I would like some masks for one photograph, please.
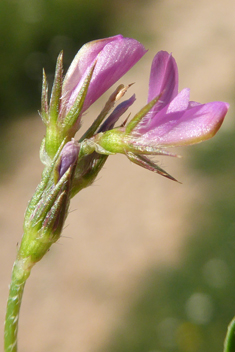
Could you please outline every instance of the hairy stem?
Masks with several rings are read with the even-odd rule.
[[[30,265],[30,260],[17,258],[14,264],[13,268],[8,300],[7,305],[5,324],[4,341],[5,352],[17,352],[17,342],[18,324],[20,308],[24,289],[25,283],[30,273],[32,265]]]

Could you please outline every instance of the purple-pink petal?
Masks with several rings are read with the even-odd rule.
[[[190,104],[189,99],[190,90],[187,88],[185,88],[167,105],[158,112],[156,112],[152,109],[149,111],[136,127],[133,131],[133,133],[138,134],[143,134],[151,130],[164,123],[166,119],[167,114],[179,111],[183,111],[187,109]]]
[[[63,88],[62,97],[65,97],[67,95],[71,95],[71,93],[78,84],[82,78],[84,74],[91,66],[99,53],[104,47],[104,46],[113,41],[116,41],[121,35],[117,36],[106,38],[89,42],[83,45],[74,58],[65,76],[63,83]]]
[[[186,110],[180,111],[175,111],[165,115],[165,117],[162,116],[161,123],[157,123],[155,127],[142,135],[136,144],[147,145],[158,145],[159,147],[172,146],[182,146],[194,144],[213,137],[220,127],[227,112],[229,105],[223,102],[212,102],[206,104],[191,106]],[[158,114],[154,117],[158,120]]]
[[[166,105],[178,94],[178,71],[176,62],[172,55],[165,51],[159,51],[155,56],[153,60],[151,68],[149,85],[148,102],[149,102],[160,94],[162,94],[160,99],[153,109],[156,112],[163,108]]]
[[[66,105],[66,113],[69,111],[75,101],[77,96],[92,65],[96,62],[95,67],[82,110],[83,112],[119,79],[144,55],[146,51],[142,44],[135,40],[128,38],[124,38],[120,35],[98,41],[92,42],[85,45],[79,52],[75,58],[65,78],[62,94],[62,105]]]
[[[188,88],[184,88],[169,104],[167,107],[167,113],[177,112],[178,111],[182,111],[186,110],[189,106],[190,102],[189,100],[190,96],[190,89]]]

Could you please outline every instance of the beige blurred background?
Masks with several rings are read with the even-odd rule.
[[[84,190],[73,199],[63,235],[41,262],[34,268],[26,285],[20,317],[19,342],[19,351],[49,352],[76,351],[91,352],[102,351],[116,327],[123,323],[130,308],[140,294],[145,277],[151,268],[165,265],[176,267],[181,260],[181,251],[188,236],[190,210],[193,205],[203,203],[206,198],[208,180],[193,172],[187,165],[192,151],[177,149],[184,159],[159,158],[159,164],[183,184],[175,183],[137,167],[121,156],[110,157],[93,186]],[[166,50],[173,53],[179,68],[180,88],[190,87],[192,100],[203,102],[218,100],[228,101],[234,88],[235,66],[235,3],[230,0],[187,1],[179,0],[141,2],[137,8],[134,1],[116,4],[116,10],[122,12],[125,20],[124,35],[129,36],[138,28],[143,43],[149,50],[145,57],[120,81],[125,84],[135,82],[129,93],[136,93],[137,101],[131,111],[135,112],[146,102],[149,72],[152,58],[157,51]],[[29,116],[11,126],[8,131],[10,146],[16,156],[17,169],[0,183],[1,202],[0,207],[1,240],[0,253],[0,320],[3,324],[11,270],[21,236],[24,212],[43,171],[38,156],[40,142],[45,131],[39,117],[32,120]],[[231,109],[221,129],[225,131],[233,127],[234,104],[230,100]],[[91,108],[85,118],[88,124],[96,115],[105,100],[101,100]],[[115,31],[122,32],[121,26]],[[131,29],[128,35],[128,22]]]

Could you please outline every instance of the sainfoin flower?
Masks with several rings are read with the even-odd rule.
[[[165,148],[167,147],[184,146],[201,142],[214,136],[220,127],[228,110],[229,106],[227,103],[218,101],[204,104],[197,103],[189,100],[189,89],[184,89],[178,94],[178,71],[176,63],[172,55],[164,51],[160,51],[154,58],[152,64],[149,84],[148,103],[126,126],[95,136],[94,139],[99,146],[113,153],[125,153],[130,160],[146,168],[159,173],[167,177],[173,178],[144,155],[157,155],[158,154],[171,155]]]
[[[149,86],[148,103],[159,95],[159,100],[154,106],[141,120],[131,132],[131,136],[134,144],[143,146],[161,147],[170,146],[181,146],[194,144],[210,138],[217,132],[221,125],[229,107],[227,103],[221,102],[213,102],[205,104],[196,103],[189,100],[189,89],[183,89],[178,95],[178,72],[175,60],[168,52],[160,51],[155,57],[152,64]]]
[[[63,60],[62,52],[58,58],[54,82],[49,107],[47,100],[47,86],[46,77],[44,73],[42,96],[42,106],[41,115],[43,120],[47,127],[45,142],[45,151],[51,159],[54,157],[59,147],[65,138],[67,142],[72,139],[79,128],[82,115],[96,100],[138,62],[146,52],[144,46],[136,40],[118,35],[116,36],[90,42],[84,45],[78,52],[70,66],[63,80]]]
[[[91,104],[95,101],[133,66],[137,63],[146,52],[144,46],[134,39],[126,38],[120,35],[90,42],[84,45],[79,51],[75,57],[68,70],[63,82],[60,114],[65,115],[67,114],[73,105],[93,65],[94,69],[82,109],[83,112],[88,109]]]
[[[218,131],[228,110],[228,104],[223,102],[213,102],[205,104],[197,103],[189,100],[189,89],[183,89],[179,94],[178,89],[178,71],[176,62],[172,55],[164,51],[160,51],[154,58],[151,69],[147,105],[126,125],[113,129],[114,125],[120,117],[135,101],[135,95],[118,105],[111,115],[106,117],[116,101],[122,96],[128,87],[119,86],[110,97],[104,108],[90,128],[79,141],[82,145],[79,149],[80,157],[95,151],[100,154],[123,153],[133,162],[168,177],[168,174],[146,156],[159,154],[172,155],[166,148],[194,144],[210,138]],[[42,116],[47,128],[44,147],[41,160],[49,160],[49,165],[61,144],[70,142],[79,128],[83,113],[108,89],[139,61],[146,52],[145,47],[136,40],[118,35],[85,44],[78,52],[63,79],[62,74],[62,55],[58,59],[55,79],[49,109],[46,102],[46,89],[44,84],[42,104]],[[81,162],[78,162],[79,178],[76,171],[74,178],[81,179],[85,169],[94,174],[92,158],[88,157],[90,165],[80,168]]]

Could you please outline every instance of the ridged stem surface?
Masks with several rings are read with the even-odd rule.
[[[18,326],[19,316],[22,299],[25,284],[28,277],[30,273],[31,267],[28,260],[23,260],[17,259],[14,264],[13,268],[8,300],[7,305],[5,324],[4,338],[4,342],[5,352],[17,352],[17,340]]]

